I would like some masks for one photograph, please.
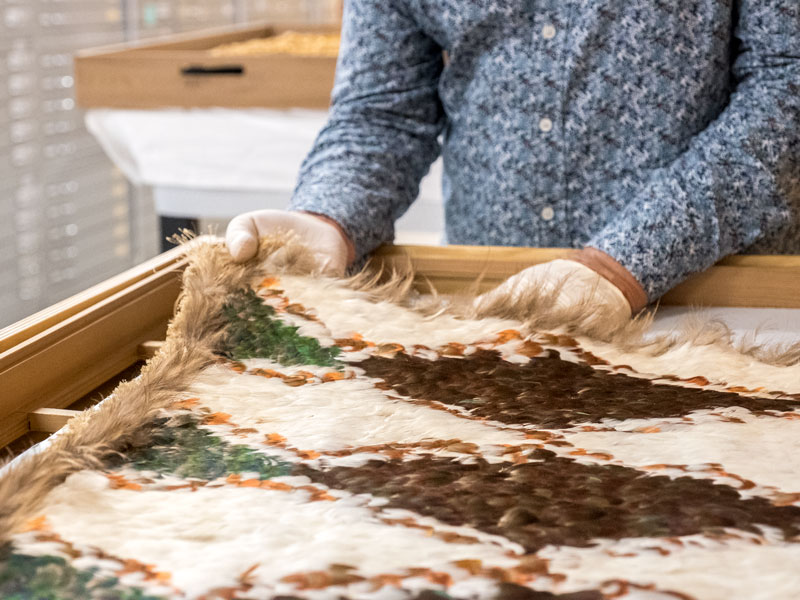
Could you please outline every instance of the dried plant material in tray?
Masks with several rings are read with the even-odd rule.
[[[209,50],[212,56],[237,56],[275,54],[285,54],[301,56],[337,57],[340,43],[340,35],[336,33],[308,33],[292,31],[285,31],[274,36],[250,39],[245,41],[223,44]]]

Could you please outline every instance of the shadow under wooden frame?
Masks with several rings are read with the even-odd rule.
[[[63,410],[155,351],[163,339],[180,291],[180,277],[186,264],[182,248],[176,248],[0,331],[0,448],[33,430],[55,431],[69,419],[70,413]],[[375,252],[370,268],[389,270],[414,268],[418,289],[426,292],[430,285],[443,294],[465,291],[480,278],[479,289],[488,289],[525,267],[557,258],[568,258],[572,251],[564,249],[448,246],[386,246]],[[736,256],[725,259],[704,273],[697,274],[665,296],[663,304],[709,306],[800,308],[800,256]]]

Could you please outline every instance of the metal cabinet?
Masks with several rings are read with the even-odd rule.
[[[83,113],[76,108],[73,91],[72,52],[87,45],[121,42],[125,39],[123,12],[119,0],[0,0],[0,189],[0,233],[2,257],[0,268],[0,325],[4,325],[51,304],[131,265],[127,184],[83,126]],[[127,253],[115,252],[110,231],[122,236],[123,226]],[[97,256],[105,257],[101,265],[97,265]]]

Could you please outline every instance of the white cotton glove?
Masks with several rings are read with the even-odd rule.
[[[571,260],[559,259],[532,266],[509,278],[498,287],[477,297],[473,306],[479,311],[484,310],[494,303],[507,298],[513,302],[521,300],[534,294],[541,296],[555,295],[554,300],[555,308],[568,310],[588,303],[594,313],[606,317],[615,324],[621,324],[629,320],[632,313],[630,304],[621,291],[612,283],[585,265]]]
[[[305,213],[266,209],[237,215],[229,224],[226,233],[226,245],[235,262],[243,262],[256,255],[260,237],[283,232],[294,232],[299,242],[307,246],[312,252],[321,273],[332,276],[342,276],[345,272],[348,260],[348,243],[338,228],[318,217]]]

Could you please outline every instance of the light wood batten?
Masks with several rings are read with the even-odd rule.
[[[439,293],[448,294],[462,293],[475,287],[482,292],[491,289],[508,277],[529,266],[560,258],[569,258],[575,251],[571,249],[463,246],[385,246],[376,252],[371,264],[373,268],[402,271],[412,268],[416,275],[416,285],[423,293],[431,284]],[[659,303],[666,305],[783,308],[800,308],[800,255],[739,255],[726,258],[705,272],[694,275],[664,296]]]

